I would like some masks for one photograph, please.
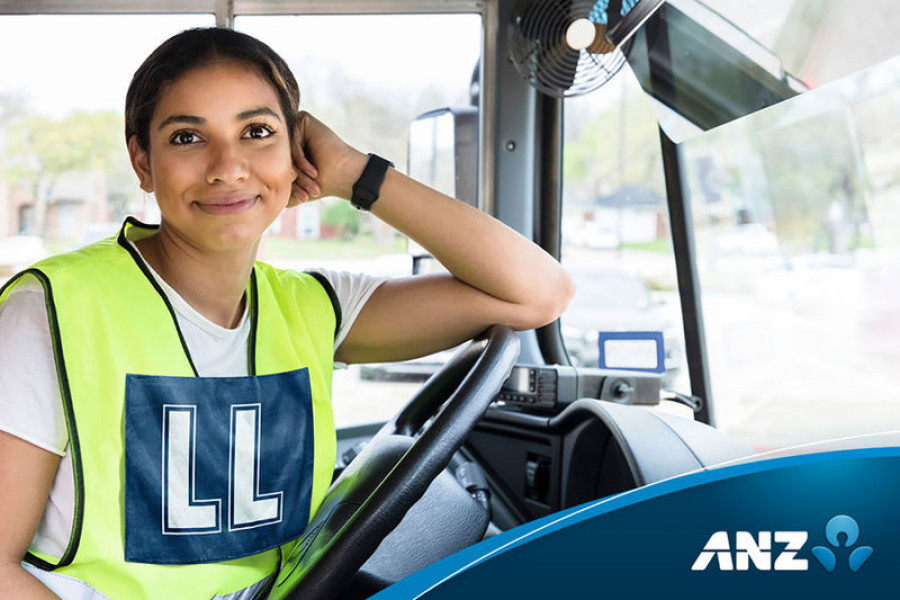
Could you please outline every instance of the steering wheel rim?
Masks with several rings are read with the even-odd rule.
[[[482,415],[508,376],[518,356],[519,342],[513,331],[505,326],[493,326],[471,341],[433,375],[392,420],[385,424],[333,485],[303,536],[285,563],[270,593],[276,598],[334,598],[397,525],[445,467]],[[397,442],[416,433],[433,416],[434,420],[411,445]],[[402,455],[383,477],[385,453],[390,456]]]

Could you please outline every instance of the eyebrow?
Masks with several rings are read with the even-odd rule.
[[[183,123],[195,125],[202,125],[206,123],[206,119],[192,115],[172,115],[166,119],[160,124],[158,129],[162,129],[168,125],[176,123]],[[281,121],[280,116],[274,111],[267,107],[260,107],[239,113],[236,117],[236,121],[242,121],[262,115],[269,115]]]
[[[189,115],[172,115],[166,119],[160,124],[158,129],[162,129],[168,125],[175,123],[184,123],[198,125],[206,124],[206,120],[200,117]]]
[[[242,112],[237,115],[237,120],[245,120],[256,117],[262,115],[268,115],[273,117],[281,121],[281,119],[277,113],[271,109],[267,107],[258,108]]]

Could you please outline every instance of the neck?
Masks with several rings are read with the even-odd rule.
[[[209,252],[193,246],[163,226],[157,233],[136,242],[145,260],[187,303],[213,323],[226,328],[233,328],[238,325],[244,312],[246,287],[249,281],[259,241],[251,247],[233,251]]]

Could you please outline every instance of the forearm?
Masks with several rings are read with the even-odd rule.
[[[21,562],[34,536],[42,515],[60,460],[59,456],[10,434],[0,430],[0,480],[4,485],[0,486],[0,598],[58,598],[50,590],[23,568]]]
[[[451,342],[481,324],[501,323],[520,330],[538,327],[555,320],[563,311],[574,293],[574,283],[558,262],[534,244],[489,215],[429,188],[394,170],[388,170],[377,200],[370,209],[374,215],[420,244],[447,268],[454,277],[445,282],[416,278],[401,285],[382,285],[370,299],[344,344],[346,356],[356,358],[355,350],[363,349],[358,356],[394,356],[392,346],[408,353],[411,337],[419,337],[424,341],[415,351]],[[345,143],[314,117],[304,112],[294,151],[298,175],[294,184],[296,198],[333,196],[350,199],[353,186],[363,173],[368,157]],[[431,309],[413,311],[410,298],[419,293],[419,308],[426,301]],[[395,334],[402,325],[416,330],[409,335]]]
[[[0,564],[0,598],[13,598],[27,600],[59,600],[58,596],[51,591],[36,578],[29,573],[17,562],[6,561]]]
[[[570,277],[554,259],[536,245],[494,218],[470,206],[439,193],[394,170],[388,170],[379,199],[372,207],[373,214],[423,246],[455,276],[469,285],[511,305],[518,313],[516,317],[537,325],[555,319],[564,309],[575,290]]]

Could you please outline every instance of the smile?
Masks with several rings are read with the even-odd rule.
[[[195,202],[195,205],[204,212],[214,215],[228,215],[241,213],[253,207],[260,198],[257,194],[250,196],[241,196],[218,198]]]

